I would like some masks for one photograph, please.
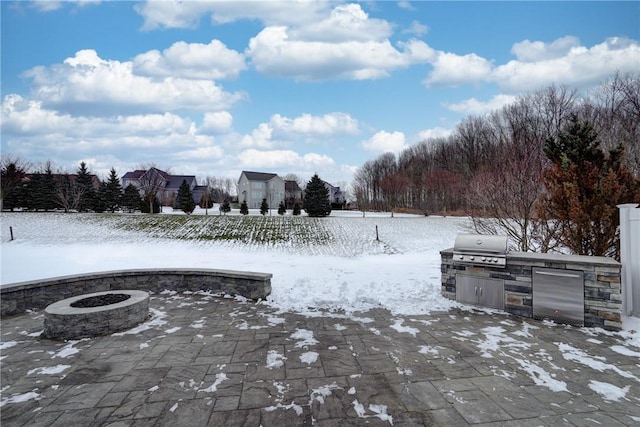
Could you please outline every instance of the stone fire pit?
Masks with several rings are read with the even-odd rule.
[[[149,306],[149,294],[143,291],[131,290],[116,290],[80,295],[62,300],[49,305],[45,309],[43,337],[51,339],[65,340],[91,337],[105,335],[129,329],[144,321],[147,317]]]

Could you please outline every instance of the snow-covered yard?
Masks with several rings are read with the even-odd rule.
[[[4,213],[0,216],[2,223],[2,284],[79,273],[120,269],[163,267],[236,269],[273,273],[272,292],[268,303],[280,309],[306,312],[310,308],[326,310],[343,310],[348,313],[375,307],[385,307],[395,314],[421,314],[436,310],[445,310],[456,304],[440,296],[440,250],[451,247],[456,234],[467,230],[470,223],[466,218],[449,218],[383,214],[362,216],[359,212],[334,212],[331,217],[320,219],[305,218],[273,218],[276,224],[296,221],[310,224],[311,232],[322,236],[320,243],[312,238],[299,239],[300,231],[296,229],[289,239],[275,239],[265,242],[249,238],[244,242],[236,239],[214,240],[198,237],[198,230],[204,228],[241,226],[243,217],[196,216],[171,231],[148,223],[146,231],[130,229],[130,215],[53,214],[33,213]],[[9,243],[9,226],[13,229],[15,240]],[[134,216],[133,220],[138,221],[155,217]],[[160,215],[158,220],[163,220],[168,216]],[[378,226],[379,241],[375,240]]]

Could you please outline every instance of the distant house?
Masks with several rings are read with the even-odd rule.
[[[302,202],[304,196],[302,190],[297,182],[293,180],[285,180],[285,201],[287,209],[292,209],[297,201]]]
[[[285,200],[285,183],[283,179],[276,174],[270,173],[243,171],[238,181],[238,200],[241,204],[245,200],[248,207],[253,209],[260,208],[263,199],[266,199],[270,208],[277,208],[281,202]]]
[[[137,170],[125,173],[121,179],[123,188],[125,188],[130,184],[132,184],[140,189],[141,195],[146,189],[155,190],[156,196],[162,206],[173,206],[178,192],[183,180],[187,182],[193,194],[194,203],[199,204],[204,190],[204,186],[197,186],[196,177],[192,175],[172,175],[159,169],[153,167],[146,170]]]
[[[345,198],[344,194],[338,186],[334,186],[324,180],[323,182],[329,193],[329,199],[331,204],[333,208],[337,208],[338,206],[343,207],[345,203]]]

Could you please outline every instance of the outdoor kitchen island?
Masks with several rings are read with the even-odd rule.
[[[620,330],[622,326],[621,264],[612,258],[572,255],[513,252],[506,250],[506,236],[459,235],[454,248],[441,251],[441,292],[444,297],[467,304],[498,309],[523,317],[552,320],[561,323],[593,327],[602,327],[609,330]]]

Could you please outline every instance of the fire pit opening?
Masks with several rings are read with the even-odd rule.
[[[100,295],[81,299],[77,301],[70,304],[71,307],[78,308],[84,308],[104,306],[119,303],[128,299],[132,296],[131,295],[123,294],[109,294]]]
[[[147,318],[149,309],[149,294],[143,291],[131,290],[121,290],[117,291],[106,291],[72,297],[51,304],[45,308],[43,337],[52,339],[67,340],[99,336],[127,330],[143,322]]]

